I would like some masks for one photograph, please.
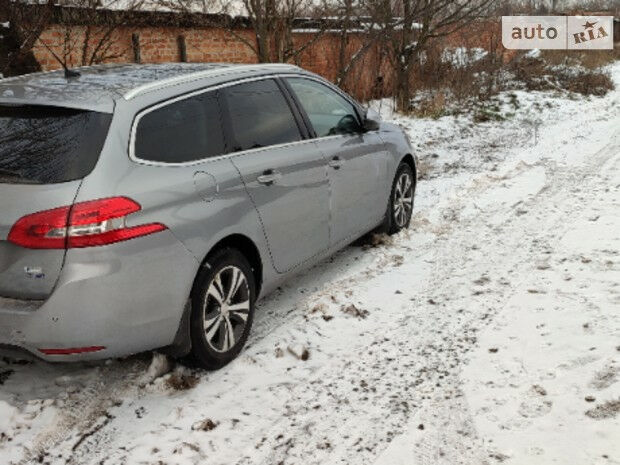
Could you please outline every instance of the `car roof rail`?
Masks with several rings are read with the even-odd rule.
[[[122,97],[128,101],[142,94],[168,87],[194,81],[210,77],[215,77],[229,74],[233,74],[246,71],[260,71],[264,70],[275,71],[282,71],[301,70],[298,66],[287,64],[273,63],[269,64],[238,65],[222,68],[200,71],[155,81],[141,85],[125,93]]]

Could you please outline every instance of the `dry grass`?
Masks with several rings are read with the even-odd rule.
[[[599,67],[595,68],[589,68],[578,63],[553,65],[543,58],[532,58],[524,57],[514,61],[509,68],[514,74],[516,79],[524,84],[528,90],[556,90],[567,91],[585,95],[592,95],[601,96],[614,89],[614,85],[609,73]]]
[[[587,51],[565,50],[545,50],[541,51],[541,56],[549,65],[562,65],[571,66],[579,65],[588,69],[597,70],[617,60],[620,60],[620,48],[618,46],[613,50],[593,50]]]
[[[532,58],[522,54],[506,65],[495,53],[489,53],[484,57],[460,66],[442,58],[442,50],[438,49],[427,50],[422,63],[413,70],[411,78],[412,99],[409,107],[405,112],[417,117],[436,118],[474,108],[474,121],[481,122],[502,119],[499,113],[488,108],[488,101],[502,91],[519,89],[569,92],[584,95],[602,96],[615,87],[605,66],[620,59],[620,47],[613,50],[569,51],[542,51],[538,58]]]
[[[446,93],[441,91],[434,92],[427,98],[422,99],[419,103],[411,108],[411,115],[422,118],[426,117],[436,119],[441,117],[447,112],[446,107]]]
[[[413,116],[436,118],[440,117],[451,112],[455,103],[459,104],[469,100],[485,100],[501,91],[497,76],[503,64],[495,55],[490,53],[482,58],[460,66],[442,58],[442,49],[431,49],[426,51],[424,62],[415,68],[412,74],[411,83],[413,91],[418,97],[412,101],[409,111]]]
[[[434,164],[430,160],[425,158],[421,158],[417,166],[418,179],[423,180],[430,179]]]
[[[596,407],[585,412],[585,415],[591,418],[599,420],[602,419],[607,419],[616,417],[620,412],[620,399],[608,401]]]
[[[199,378],[193,375],[184,374],[178,373],[174,373],[169,376],[166,380],[166,385],[171,389],[178,391],[182,391],[191,389],[195,387],[199,381]]]
[[[348,305],[344,305],[341,307],[341,311],[346,314],[353,316],[360,319],[364,319],[369,315],[369,311],[364,309],[361,309],[354,305],[355,304],[352,304]]]
[[[568,91],[585,95],[603,96],[609,91],[614,90],[614,84],[609,74],[599,71],[591,71],[576,78],[569,78],[565,80],[565,87]]]
[[[192,425],[192,430],[197,431],[211,431],[217,427],[218,423],[213,421],[209,418],[208,418],[201,421],[197,422]]]

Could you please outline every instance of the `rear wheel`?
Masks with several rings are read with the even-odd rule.
[[[246,258],[237,249],[225,248],[210,255],[195,284],[192,295],[191,333],[192,343],[192,353],[197,362],[206,369],[218,369],[230,362],[239,354],[247,340],[253,320],[255,297],[255,282],[251,267]]]
[[[409,225],[411,220],[413,207],[413,200],[415,188],[415,179],[413,171],[407,163],[401,163],[398,168],[396,175],[394,179],[392,189],[384,223],[381,229],[391,235],[396,233],[403,229],[406,229]]]

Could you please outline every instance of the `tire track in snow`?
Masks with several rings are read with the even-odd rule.
[[[318,269],[311,270],[284,288],[282,300],[277,295],[263,304],[267,314],[258,326],[245,357],[266,362],[267,337],[300,337],[305,332],[320,331],[326,341],[337,338],[339,330],[330,332],[330,323],[307,313],[316,301],[336,295],[337,302],[330,309],[337,312],[340,304],[361,300],[372,314],[364,321],[351,320],[350,343],[333,346],[340,352],[316,353],[325,360],[322,368],[308,374],[299,369],[294,383],[275,389],[281,402],[266,418],[268,436],[265,441],[251,442],[237,454],[237,463],[274,463],[296,459],[306,463],[371,463],[397,436],[411,427],[421,415],[432,415],[419,434],[429,437],[419,445],[422,463],[459,462],[442,443],[453,441],[460,445],[452,452],[471,462],[485,449],[471,428],[471,417],[459,388],[459,366],[467,360],[467,351],[475,344],[476,332],[491,321],[495,311],[514,293],[505,288],[519,286],[511,276],[558,236],[568,216],[582,213],[590,197],[582,190],[593,183],[612,152],[618,150],[617,132],[614,143],[592,157],[578,174],[547,160],[535,165],[523,165],[503,180],[483,175],[469,193],[476,198],[499,181],[508,181],[534,167],[544,166],[548,176],[546,188],[534,198],[513,208],[528,208],[528,214],[514,215],[497,222],[496,215],[504,212],[479,210],[483,215],[459,218],[470,199],[460,197],[446,208],[443,222],[430,222],[430,228],[445,231],[421,250],[414,241],[420,236],[405,232],[393,245],[377,249],[370,260],[354,248],[340,253],[330,265],[321,264],[331,275],[317,278]],[[144,394],[135,385],[145,367],[133,359],[117,363],[99,376],[81,392],[70,394],[58,421],[49,427],[50,436],[42,435],[38,450],[48,450],[50,457],[69,449],[101,419],[100,408],[120,398],[132,405]],[[94,462],[111,457],[106,463],[118,463],[116,453],[106,448],[118,446],[124,431],[113,420],[74,451],[73,462]],[[366,259],[367,268],[325,287],[349,262]],[[372,294],[375,281],[403,292],[390,297],[390,304]],[[225,384],[226,372],[204,375],[204,382]],[[457,440],[445,423],[455,422],[468,434]],[[423,277],[430,267],[428,282],[404,282],[402,276]],[[393,274],[394,255],[408,257]],[[566,189],[579,189],[572,193],[583,196],[567,203]],[[483,287],[472,283],[486,273],[490,281]],[[527,221],[533,215],[545,220],[545,227]],[[299,303],[295,287],[308,287]],[[210,456],[215,461],[220,456],[217,448]],[[538,238],[540,245],[530,246],[531,238]],[[487,263],[487,269],[479,269],[479,262]],[[234,395],[221,401],[234,403]],[[513,234],[521,239],[504,241]],[[489,258],[487,250],[500,252]],[[394,276],[390,282],[381,281],[386,276]],[[56,461],[61,464],[69,458],[63,456]]]
[[[381,445],[388,443],[401,426],[397,413],[385,405],[381,406],[379,415],[366,414],[386,398],[393,399],[395,392],[414,406],[429,404],[426,410],[436,417],[436,438],[422,443],[427,445],[425,453],[421,452],[422,463],[478,463],[478,454],[467,454],[468,450],[485,450],[473,447],[475,432],[471,431],[472,417],[465,404],[456,412],[452,396],[460,397],[458,372],[453,370],[462,362],[468,346],[454,352],[449,341],[458,340],[459,334],[473,334],[492,321],[493,315],[520,290],[520,283],[511,282],[509,286],[500,283],[491,291],[496,294],[489,300],[478,302],[466,295],[456,299],[447,298],[449,308],[457,311],[472,300],[480,306],[476,312],[466,311],[470,316],[455,326],[449,321],[440,322],[440,330],[423,315],[415,320],[422,333],[444,335],[443,339],[431,338],[425,345],[436,353],[453,355],[448,357],[439,355],[434,361],[426,351],[415,353],[412,360],[401,349],[409,344],[409,333],[399,332],[399,328],[410,327],[411,314],[400,318],[393,328],[378,328],[391,336],[389,340],[377,338],[370,345],[379,345],[378,355],[359,361],[346,360],[321,372],[308,384],[309,388],[286,404],[290,419],[278,420],[269,430],[277,438],[260,442],[261,447],[268,451],[259,463],[277,463],[284,460],[302,460],[306,463],[367,463]],[[487,252],[499,251],[502,263],[490,263],[490,270],[476,270],[478,261],[461,251],[474,250],[481,237],[470,237],[469,231],[492,217],[497,212],[492,212],[459,225],[463,233],[442,237],[436,247],[446,253],[438,254],[437,275],[428,285],[422,295],[440,295],[440,300],[447,297],[454,287],[450,277],[464,270],[472,276],[492,274],[495,279],[508,279],[514,270],[531,264],[533,258],[544,252],[529,246],[534,239],[544,243],[556,241],[567,230],[570,218],[577,218],[592,200],[592,195],[582,196],[578,202],[566,201],[572,192],[585,190],[598,181],[598,174],[604,164],[619,148],[613,143],[592,156],[588,165],[577,173],[571,168],[560,168],[546,159],[541,164],[547,171],[547,182],[536,197],[518,205],[529,209],[525,216],[514,215],[501,224],[488,228],[482,239]],[[437,386],[440,375],[424,379],[413,376],[399,376],[403,380],[397,388],[392,380],[380,389],[381,377],[373,377],[372,372],[390,365],[397,372],[408,373],[422,359],[428,364],[417,368],[420,372],[452,374],[447,380],[447,387]],[[323,414],[313,414],[310,406],[312,399],[321,399],[321,393],[331,391],[332,402],[327,409],[338,412],[341,399],[347,399],[347,408],[351,409],[348,425],[343,426],[340,416],[318,420]],[[312,426],[319,423],[327,444],[339,444],[335,451],[323,452],[313,444],[288,442],[287,447],[279,447],[279,443],[287,443],[288,438],[304,438]],[[370,399],[350,394],[351,386],[355,386],[355,380],[367,380],[364,384],[376,386]],[[456,435],[444,431],[457,417],[464,430]],[[418,393],[429,386],[433,396],[417,396],[407,392],[406,386],[416,386]],[[447,441],[454,443],[460,436],[467,438],[468,447],[449,447]],[[543,230],[533,218],[546,218],[547,225]],[[364,431],[365,437],[346,437],[356,430]],[[255,456],[239,463],[257,463]],[[512,257],[502,257],[504,250],[512,251]],[[372,302],[372,296],[362,296],[361,300]],[[386,353],[398,354],[396,358],[385,357]],[[338,373],[347,373],[347,379],[339,378]],[[506,237],[513,238],[512,244],[505,241]],[[360,408],[352,407],[356,403],[362,404]],[[424,435],[430,436],[426,427]]]

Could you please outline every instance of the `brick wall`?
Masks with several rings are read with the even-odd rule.
[[[132,36],[136,34],[139,38],[140,63],[160,63],[181,61],[181,52],[179,44],[179,36],[183,37],[185,42],[186,58],[188,62],[219,62],[256,63],[256,57],[252,49],[223,28],[131,27],[122,27],[115,30],[111,38],[105,42],[111,44],[106,53],[106,62],[136,62]],[[382,63],[379,50],[370,50],[354,67],[348,80],[342,85],[358,97],[364,99],[384,93],[385,83],[389,81],[389,68],[386,63]],[[336,34],[325,34],[302,52],[295,63],[335,82],[337,76],[339,38]],[[43,31],[37,44],[33,49],[34,56],[43,71],[60,68],[59,61],[54,58],[54,54],[63,55],[66,27],[52,25]],[[85,42],[86,26],[72,26],[70,33],[70,47],[69,62],[73,67],[88,63],[82,63],[83,50],[80,45]],[[314,34],[298,33],[294,37],[295,47],[300,47],[306,42],[314,39]],[[361,38],[351,35],[347,49],[349,56],[356,52],[361,43]],[[92,53],[92,49],[98,42],[97,28],[91,28],[90,48],[86,53],[87,58]],[[234,32],[249,41],[254,40],[252,30],[240,29]]]
[[[181,60],[178,38],[183,35],[186,44],[187,62],[198,62],[221,61],[228,62],[251,63],[255,61],[255,57],[251,49],[222,29],[192,29],[169,27],[121,27],[114,30],[110,39],[104,42],[111,44],[105,55],[109,57],[105,62],[135,62],[132,35],[136,34],[139,38],[141,63],[177,62]],[[33,50],[34,55],[43,70],[57,69],[60,65],[49,49],[60,55],[63,51],[65,40],[65,27],[53,25],[44,30]],[[69,43],[84,44],[86,26],[72,26]],[[82,65],[82,48],[78,45],[69,47],[71,51],[69,62],[76,66]],[[93,27],[88,56],[92,53],[92,48],[99,42],[100,32]],[[241,30],[236,32],[252,38],[250,31]]]
[[[184,37],[187,62],[221,62],[256,63],[256,56],[250,48],[224,28],[154,26],[150,27],[129,26],[116,29],[106,43],[110,45],[106,53],[106,62],[135,62],[136,58],[132,36],[138,35],[140,62],[147,63],[177,62],[182,60],[178,36]],[[387,60],[385,50],[376,47],[369,51],[353,66],[352,71],[341,86],[357,98],[363,100],[389,95],[392,78],[391,67]],[[334,82],[337,78],[340,40],[337,33],[326,33],[307,48],[296,58],[295,63]],[[498,38],[498,24],[485,22],[476,24],[444,38],[439,46],[453,46],[480,47],[495,52],[502,46]],[[43,31],[32,53],[43,71],[61,67],[49,49],[62,56],[65,42],[66,27],[53,25]],[[82,64],[82,48],[87,28],[83,25],[71,26],[70,33],[71,52],[69,61],[73,67]],[[352,56],[359,48],[363,38],[352,34],[347,45],[347,55]],[[293,39],[297,47],[315,38],[313,33],[297,32]],[[242,36],[248,41],[254,41],[253,32],[246,28],[235,29],[235,34]],[[90,27],[90,54],[98,39],[97,26]]]

